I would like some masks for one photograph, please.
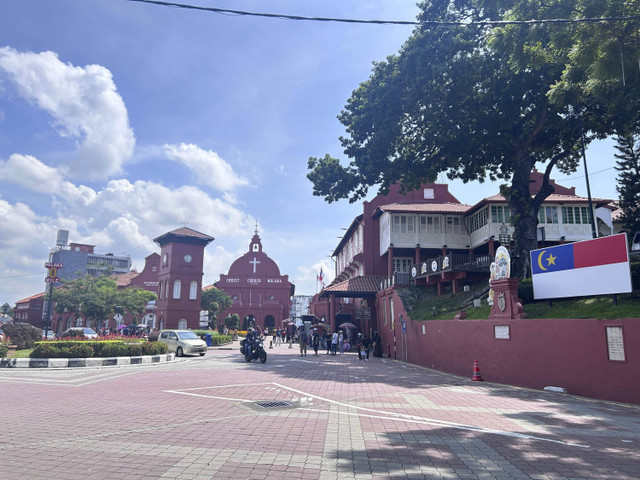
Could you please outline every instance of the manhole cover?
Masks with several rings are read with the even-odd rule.
[[[274,408],[290,408],[295,406],[291,403],[283,401],[259,401],[254,403],[257,403],[255,404],[263,408],[273,409]]]
[[[244,406],[248,407],[253,410],[259,412],[264,412],[267,410],[273,411],[278,410],[294,409],[299,408],[302,406],[300,401],[292,400],[293,401],[271,400],[260,400],[256,401],[243,403]]]

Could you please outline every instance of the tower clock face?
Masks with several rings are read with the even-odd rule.
[[[186,263],[190,263],[192,260],[192,256],[190,254],[186,254],[184,257],[184,260]]]

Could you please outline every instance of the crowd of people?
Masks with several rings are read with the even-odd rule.
[[[328,330],[323,335],[317,327],[313,327],[309,332],[303,326],[291,331],[285,328],[272,329],[271,334],[273,347],[285,344],[292,345],[298,343],[300,356],[307,356],[309,350],[313,349],[313,355],[318,356],[321,348],[326,349],[326,355],[341,355],[350,350],[356,349],[359,360],[368,362],[371,355],[380,356],[380,341],[377,331],[372,338],[360,333],[353,335],[349,329],[345,331],[341,329],[332,333]],[[258,327],[248,332],[248,336],[268,338],[269,334],[268,329]]]

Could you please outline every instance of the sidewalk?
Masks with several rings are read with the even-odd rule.
[[[3,427],[11,439],[0,444],[2,460],[0,479],[203,479],[388,479],[411,478],[434,479],[640,479],[640,407],[510,387],[460,378],[381,357],[359,362],[355,353],[300,357],[297,345],[267,348],[268,362],[245,362],[237,341],[230,347],[210,347],[207,355],[157,365],[54,370],[0,369],[0,401],[3,405],[24,404],[30,408],[15,408],[3,416]]]

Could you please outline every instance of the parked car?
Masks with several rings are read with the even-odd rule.
[[[178,358],[186,354],[198,354],[202,356],[206,354],[207,346],[205,342],[193,332],[189,330],[162,330],[157,341],[167,344],[169,353],[175,353]]]
[[[63,332],[61,335],[61,338],[68,337],[84,337],[88,339],[94,339],[98,336],[95,330],[91,328],[87,327],[71,327]]]
[[[45,331],[43,328],[42,332],[42,336],[43,340],[53,340],[57,337],[56,336],[54,331],[49,329],[46,334],[46,337],[45,335]]]

